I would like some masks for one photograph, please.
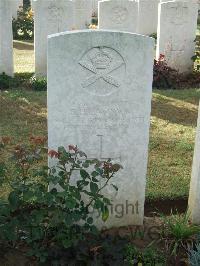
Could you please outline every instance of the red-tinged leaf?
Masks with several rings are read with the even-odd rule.
[[[54,150],[50,150],[48,153],[48,154],[51,158],[56,157],[54,158],[58,158],[59,154],[59,153]]]

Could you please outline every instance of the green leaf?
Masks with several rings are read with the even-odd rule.
[[[93,222],[93,218],[91,217],[90,216],[87,220],[88,225],[89,224],[92,224]]]
[[[25,201],[29,201],[34,197],[34,193],[33,192],[28,190],[29,191],[24,192],[23,194],[23,198]]]
[[[97,209],[101,209],[102,203],[99,199],[95,199],[94,208]]]
[[[199,56],[195,55],[191,57],[191,59],[194,63],[198,57]]]
[[[66,161],[70,159],[70,153],[68,153],[64,147],[59,147],[58,150],[58,152],[60,156],[59,155],[60,160],[65,160]]]
[[[101,168],[96,168],[96,172],[100,175],[104,174],[103,173],[103,169]]]
[[[105,222],[109,217],[109,210],[107,206],[104,206],[102,210],[102,220]]]
[[[82,167],[87,168],[89,167],[89,163],[88,162],[84,162],[82,165]]]
[[[64,248],[68,248],[71,247],[72,244],[70,240],[68,239],[64,239],[63,241],[62,239],[62,243],[64,247]]]
[[[20,201],[19,196],[15,191],[12,191],[9,195],[8,199],[11,206],[11,207],[15,209],[16,208],[20,205]]]
[[[76,204],[76,200],[72,198],[68,198],[67,200],[66,198],[65,206],[70,209],[71,209],[75,208]]]
[[[80,201],[81,199],[81,195],[78,189],[74,192],[74,197]]]
[[[80,174],[83,179],[90,178],[90,175],[87,173],[88,172],[83,169],[81,169],[80,172]]]
[[[95,182],[99,182],[99,180],[94,177],[92,177],[92,181]]]
[[[111,205],[111,200],[107,198],[104,197],[103,200],[105,204],[110,205]]]
[[[95,177],[99,176],[99,173],[97,171],[93,171],[91,174],[91,176],[95,178]]]
[[[96,183],[92,182],[90,182],[90,188],[91,192],[95,194],[98,190],[98,185]]]
[[[73,220],[71,216],[71,215],[68,214],[65,218],[64,220],[67,226],[71,226],[73,224]]]
[[[6,167],[4,163],[0,163],[0,178],[5,176],[6,171]]]

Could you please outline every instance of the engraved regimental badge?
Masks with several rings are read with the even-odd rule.
[[[113,89],[116,88],[120,87],[121,83],[121,82],[117,75],[116,74],[117,71],[122,70],[122,73],[125,67],[125,63],[122,57],[118,52],[111,48],[105,47],[95,47],[86,52],[79,62],[80,65],[90,73],[86,78],[81,84],[83,88],[92,88],[93,85],[100,86],[105,85],[109,85],[109,88]],[[103,91],[102,95],[106,94]]]

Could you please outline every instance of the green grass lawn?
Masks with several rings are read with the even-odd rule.
[[[188,196],[193,153],[197,117],[198,101],[200,98],[200,90],[195,89],[189,90],[159,90],[161,91],[154,90],[152,102],[152,110],[150,134],[149,155],[147,185],[146,198],[169,198],[184,197]],[[31,134],[36,135],[47,135],[47,119],[46,92],[39,92],[16,90],[13,89],[7,92],[0,92],[0,136],[11,136],[20,142],[26,142]],[[20,46],[18,41],[15,51],[15,62],[18,62],[16,66],[17,72],[32,72],[34,68],[33,59],[33,50],[29,50],[26,46],[32,44],[24,44]],[[24,62],[22,58],[26,58]]]
[[[165,198],[184,197],[188,195],[191,170],[195,133],[195,129],[197,117],[198,100],[200,97],[200,90],[190,89],[192,90],[166,91],[154,91],[152,103],[152,112],[150,133],[149,156],[147,188],[147,198]],[[19,142],[26,142],[31,134],[36,135],[47,135],[47,123],[46,92],[38,92],[13,90],[8,92],[1,92],[0,97],[0,114],[1,120],[0,135],[5,136],[12,136]]]

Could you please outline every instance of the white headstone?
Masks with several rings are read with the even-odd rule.
[[[197,23],[198,8],[197,3],[193,2],[173,1],[159,4],[159,10],[158,33],[158,41],[156,55],[158,59],[160,54],[164,54],[167,62],[169,66],[178,70],[181,72],[191,72],[193,69],[193,63],[190,57],[194,56],[195,48],[195,43]]]
[[[112,0],[108,1],[106,0],[104,1],[100,1],[99,3],[98,18],[98,28],[100,29],[113,30],[118,30],[130,32],[136,32],[137,30],[138,16],[138,3],[134,1],[124,0]]]
[[[134,34],[114,31],[86,30],[85,31],[69,32],[50,36],[48,44],[48,146],[54,149],[60,146],[66,146],[72,144],[76,145],[87,154],[89,158],[112,159],[124,167],[112,181],[119,189],[117,196],[111,188],[104,191],[106,196],[113,199],[113,211],[105,225],[109,227],[143,223],[146,175],[148,151],[150,116],[151,107],[152,85],[153,54],[154,42],[152,38]]]
[[[93,11],[96,12],[97,16],[98,14],[98,2],[102,0],[93,0]]]
[[[91,24],[92,15],[93,11],[94,4],[92,0],[74,0],[75,5],[74,20],[74,29],[77,30],[83,29],[87,29],[89,24]]]
[[[23,6],[23,0],[10,0],[12,4],[12,14],[13,18],[17,18],[17,13],[19,9],[19,7]]]
[[[0,73],[4,72],[8,75],[13,76],[13,43],[12,24],[12,4],[10,1],[6,0],[0,0]]]
[[[159,0],[138,0],[138,28],[137,30],[139,34],[149,35],[153,33],[157,33],[158,15],[158,8]]]
[[[74,3],[69,0],[33,0],[34,18],[34,35],[35,41],[34,39],[35,45],[35,70],[36,76],[46,76],[47,70],[47,36],[51,34],[65,31],[73,29],[73,19]]]
[[[196,134],[195,147],[193,161],[192,174],[190,186],[189,203],[189,210],[193,224],[200,224],[200,103],[199,105],[199,109],[197,125],[197,130]]]

